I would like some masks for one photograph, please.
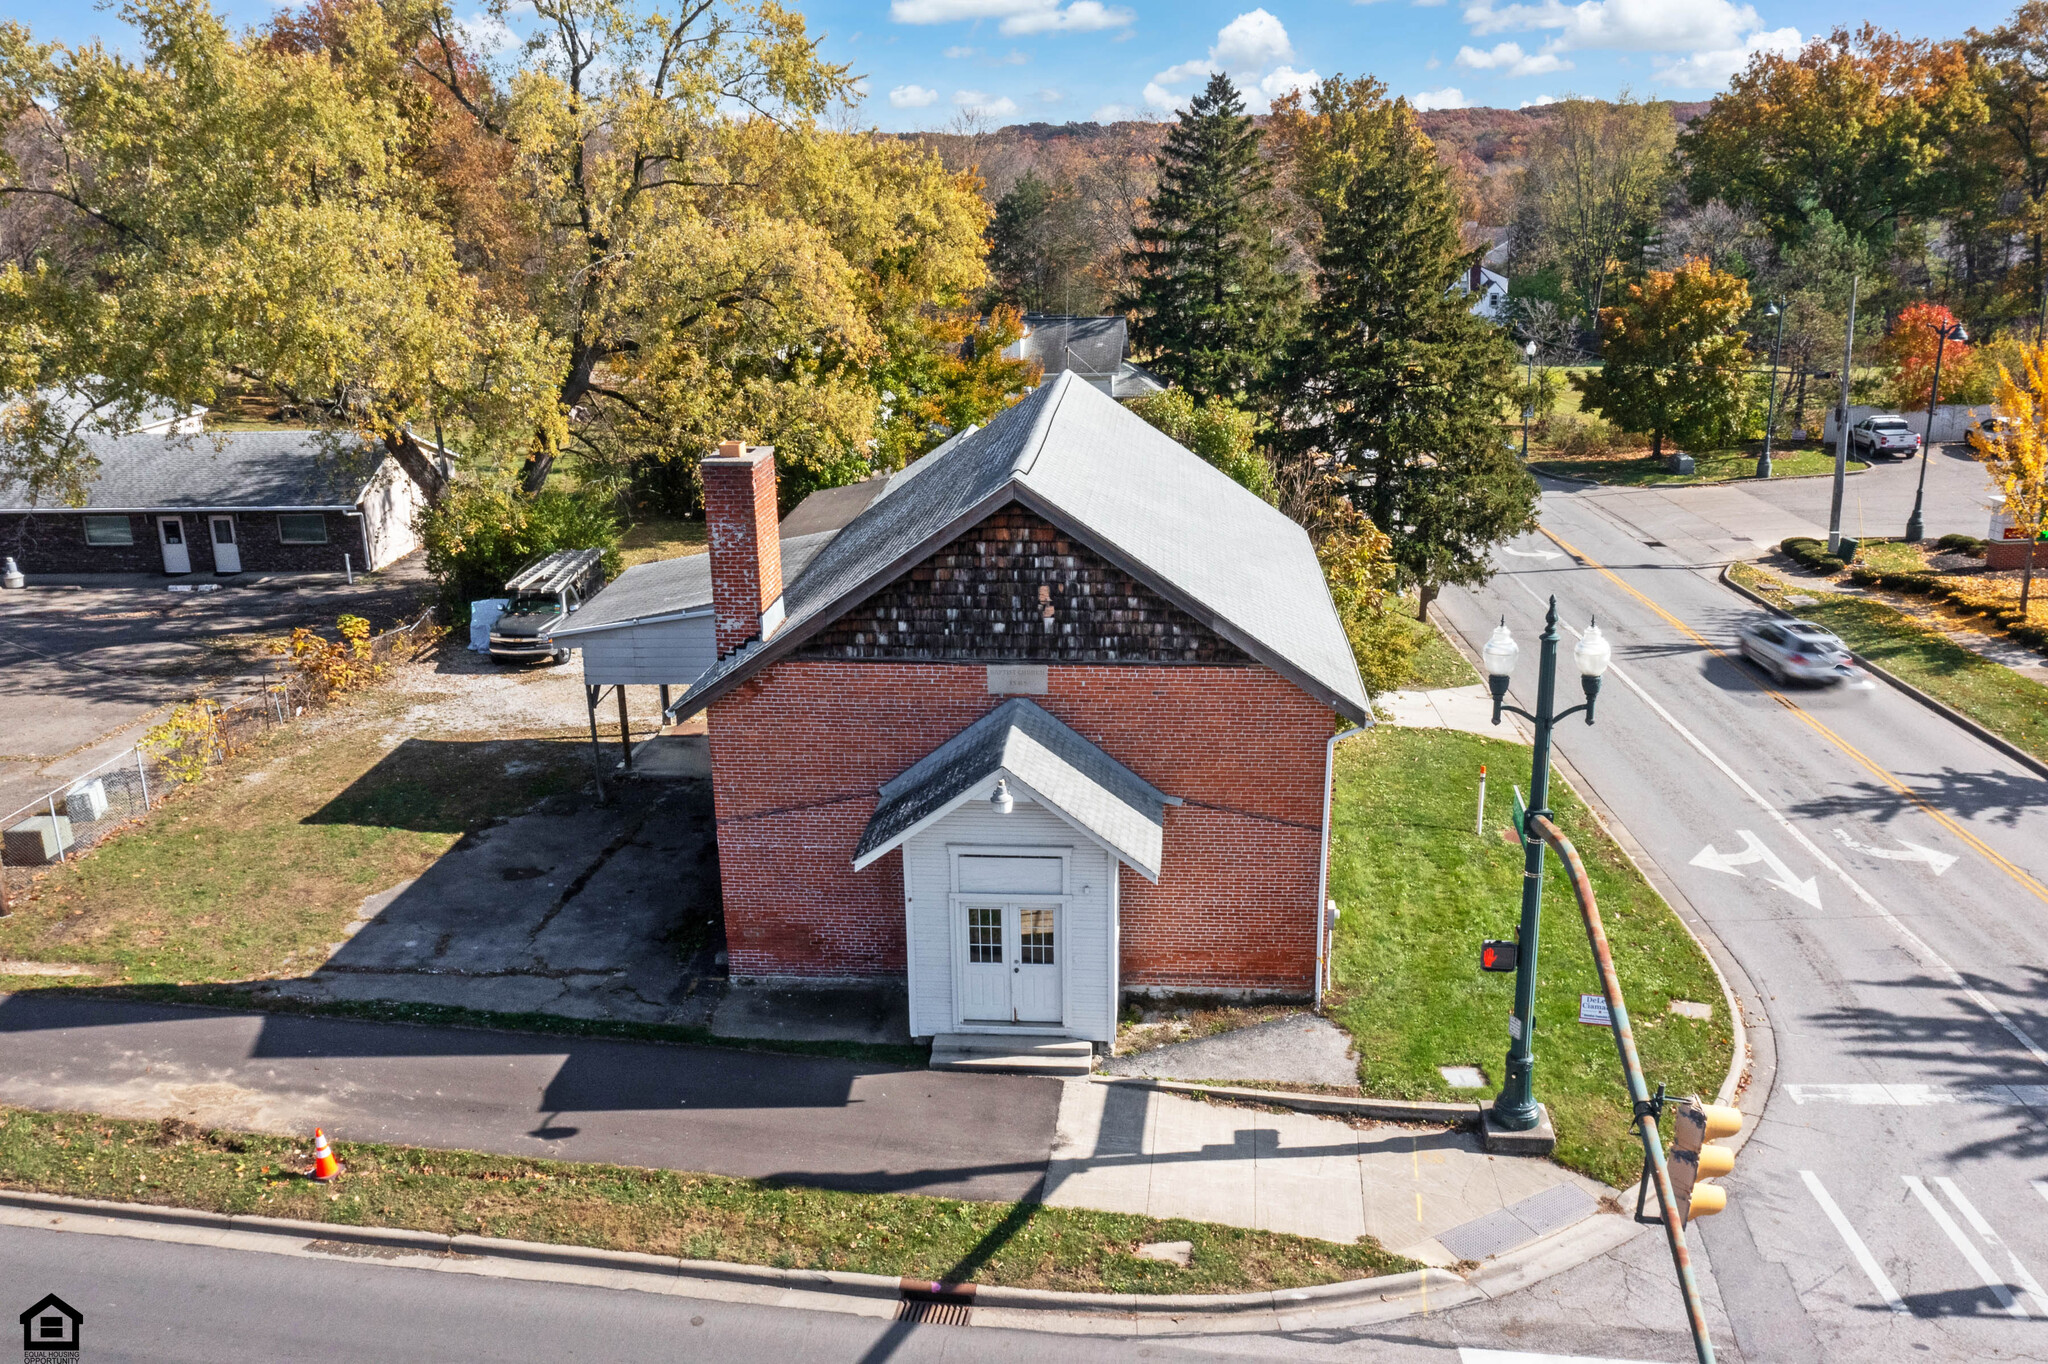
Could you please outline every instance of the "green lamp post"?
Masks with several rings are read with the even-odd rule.
[[[1580,673],[1585,703],[1563,711],[1555,711],[1556,674],[1559,633],[1556,597],[1551,596],[1540,644],[1537,704],[1534,713],[1504,703],[1519,648],[1503,620],[1481,651],[1494,704],[1493,723],[1499,725],[1504,712],[1530,720],[1535,730],[1528,814],[1550,816],[1548,797],[1552,732],[1556,723],[1582,711],[1589,726],[1593,723],[1595,702],[1613,650],[1596,624],[1589,624],[1572,653]],[[1545,845],[1524,826],[1520,830],[1525,857],[1514,1009],[1509,1024],[1510,1042],[1503,1085],[1485,1119],[1489,1132],[1528,1133],[1539,1127],[1544,1115],[1533,1094],[1533,1024]]]

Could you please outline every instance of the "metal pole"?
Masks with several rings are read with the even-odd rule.
[[[1685,1239],[1682,1220],[1672,1188],[1652,1104],[1633,1038],[1631,1025],[1589,878],[1575,848],[1547,817],[1531,812],[1527,824],[1544,841],[1555,847],[1567,870],[1580,907],[1608,1006],[1613,1034],[1637,1120],[1637,1129],[1658,1193],[1671,1254],[1683,1294],[1699,1364],[1714,1364],[1715,1356]]]
[[[601,744],[595,716],[595,708],[603,688],[596,686],[586,686],[586,695],[593,756],[593,762],[599,801],[602,805],[606,800],[601,753]]]
[[[1479,771],[1478,797],[1475,821],[1475,835],[1483,836],[1484,825],[1485,796],[1487,780],[1486,766],[1481,765]]]
[[[1784,308],[1782,302],[1778,306],[1777,326],[1772,355],[1771,383],[1767,406],[1766,432],[1763,451],[1756,470],[1757,478],[1768,478],[1772,476],[1772,450],[1777,376],[1784,321]]]
[[[1928,417],[1921,452],[1922,463],[1920,467],[1915,500],[1907,525],[1905,539],[1910,543],[1916,543],[1924,538],[1923,502],[1925,482],[1928,464],[1935,448],[1934,429],[1939,392],[1939,379],[1947,341],[1952,333],[1948,327],[1936,327],[1937,351],[1928,407]]]
[[[1859,277],[1852,274],[1850,305],[1846,331],[1844,359],[1841,374],[1840,414],[1827,546],[1831,555],[1839,551],[1847,462],[1849,414],[1851,390],[1851,366]]]
[[[614,687],[618,707],[622,756],[622,764],[626,770],[630,771],[632,767],[632,760],[626,692],[623,683]]]
[[[142,796],[145,812],[150,808],[150,801],[147,782],[145,758],[142,750],[139,746],[136,750],[136,758],[138,770],[138,776],[141,786]]]
[[[1527,1131],[1540,1124],[1541,1111],[1533,1096],[1533,1016],[1540,924],[1544,845],[1525,825],[1522,834],[1525,857],[1515,1001],[1503,1086],[1492,1107],[1492,1124],[1506,1131]],[[1538,696],[1533,719],[1535,731],[1530,794],[1528,804],[1529,816],[1547,815],[1556,666],[1559,635],[1556,597],[1551,597],[1541,642]]]
[[[1533,385],[1533,368],[1534,352],[1531,350],[1526,353],[1527,361],[1525,368],[1525,404],[1523,410],[1521,456],[1522,462],[1527,463],[1529,431],[1535,398],[1535,391]]]

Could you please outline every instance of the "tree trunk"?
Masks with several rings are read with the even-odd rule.
[[[1441,590],[1437,585],[1426,583],[1418,584],[1418,606],[1417,621],[1427,624],[1429,619],[1429,609]]]
[[[1652,457],[1662,459],[1662,442],[1663,434],[1661,430],[1654,430],[1652,434]]]
[[[2033,575],[2036,545],[2039,543],[2038,536],[2028,541],[2027,553],[2025,558],[2020,599],[2020,612],[2022,623],[2028,622],[2031,585]]]
[[[418,487],[430,505],[437,504],[446,493],[449,480],[435,457],[429,456],[409,431],[401,430],[385,434],[385,448]]]
[[[553,452],[538,450],[528,456],[522,468],[521,481],[522,489],[530,495],[543,491],[556,457]]]

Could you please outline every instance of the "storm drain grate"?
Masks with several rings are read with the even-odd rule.
[[[1494,1256],[1584,1219],[1597,1211],[1598,1203],[1576,1184],[1564,1183],[1440,1234],[1436,1239],[1457,1259],[1479,1261]]]
[[[965,1326],[970,1324],[971,1306],[964,1302],[955,1302],[905,1299],[899,1303],[896,1319],[919,1324]]]

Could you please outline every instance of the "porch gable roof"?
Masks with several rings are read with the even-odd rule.
[[[1180,800],[1162,792],[1035,703],[1019,696],[997,707],[880,788],[881,799],[857,846],[853,868],[862,870],[969,799],[982,795],[990,780],[1001,777],[1152,882],[1158,881],[1163,853],[1163,810]]]

